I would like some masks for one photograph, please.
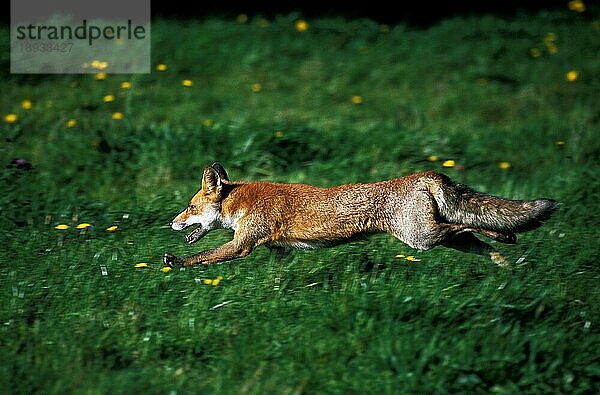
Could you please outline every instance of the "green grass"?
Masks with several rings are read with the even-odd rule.
[[[600,47],[598,17],[565,11],[518,16],[510,20],[489,16],[449,19],[422,31],[400,24],[385,32],[372,20],[317,19],[302,33],[294,29],[295,16],[280,17],[261,28],[254,19],[245,24],[219,19],[192,21],[158,20],[153,23],[153,64],[166,63],[168,70],[147,75],[109,75],[102,81],[91,75],[41,76],[6,75],[0,83],[0,112],[18,114],[18,122],[0,124],[0,238],[0,389],[14,393],[382,393],[591,393],[600,391],[598,225],[600,129]],[[246,258],[217,265],[162,272],[161,257],[166,250],[181,255],[212,248],[232,237],[227,231],[215,231],[193,247],[167,225],[199,187],[203,166],[221,160],[233,179],[305,182],[323,186],[388,179],[423,170],[437,170],[482,191],[512,198],[553,197],[564,205],[543,228],[521,236],[517,246],[497,246],[513,264],[513,270],[502,269],[482,258],[441,248],[419,253],[385,234],[332,249],[296,252],[280,263],[261,247]],[[24,158],[34,166],[30,171],[5,166],[14,158]],[[8,68],[8,29],[2,28],[2,64]],[[224,277],[218,286],[204,285],[201,280]],[[417,256],[418,263],[395,258],[397,254]],[[570,69],[579,72],[576,82],[565,79]],[[83,232],[74,228],[82,221],[94,225]],[[455,168],[442,168],[443,160],[455,160]],[[26,98],[34,104],[28,111],[20,107]],[[530,56],[531,47],[541,49],[541,57]],[[132,82],[131,90],[119,89],[122,81]],[[122,121],[110,118],[116,110],[124,114]],[[192,79],[193,87],[181,87],[182,79]],[[69,224],[69,230],[55,230],[56,224]],[[102,102],[107,94],[115,95],[115,102]],[[510,169],[501,170],[498,162],[510,162]],[[362,104],[351,103],[354,95],[362,96]],[[65,127],[68,119],[76,119],[76,127]],[[134,268],[137,262],[148,262],[148,268]],[[104,230],[117,224],[116,233]],[[548,53],[550,43],[559,51]]]

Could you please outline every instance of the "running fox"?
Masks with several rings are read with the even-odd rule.
[[[516,243],[516,233],[532,230],[542,225],[560,205],[556,200],[540,199],[528,201],[508,200],[477,192],[466,186],[454,182],[445,175],[433,172],[418,173],[405,177],[368,184],[350,184],[327,188],[323,188],[302,184],[230,181],[224,167],[218,162],[204,169],[201,189],[191,200],[187,208],[173,219],[170,226],[177,231],[196,225],[186,237],[188,243],[195,243],[213,229],[224,228],[234,230],[234,238],[216,249],[181,258],[168,253],[164,254],[164,264],[171,266],[185,266],[197,264],[207,264],[244,257],[261,244],[276,250],[291,248],[312,249],[340,244],[370,233],[387,232],[413,248],[424,250],[440,245],[488,256],[498,264],[505,264],[504,258],[490,246],[472,235],[477,233],[497,241],[510,244]]]

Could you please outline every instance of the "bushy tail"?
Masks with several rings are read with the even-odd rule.
[[[462,184],[456,184],[447,179],[442,188],[442,196],[434,194],[440,214],[447,222],[464,224],[478,228],[503,233],[515,233],[528,231],[540,227],[559,207],[559,202],[551,199],[539,199],[527,201],[505,199],[477,192]]]

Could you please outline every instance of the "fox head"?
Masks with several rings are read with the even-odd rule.
[[[223,181],[228,181],[228,176],[221,164],[217,162],[210,167],[204,169],[201,189],[193,197],[185,210],[175,217],[171,223],[172,229],[178,231],[197,224],[195,229],[189,234],[186,237],[187,242],[191,244],[199,240],[212,230],[221,227],[222,216],[221,211],[221,201],[223,198]]]

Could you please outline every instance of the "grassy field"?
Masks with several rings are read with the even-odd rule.
[[[6,74],[1,82],[0,215],[0,390],[4,393],[170,393],[280,394],[321,393],[598,393],[600,389],[600,269],[598,262],[600,179],[600,18],[592,12],[579,13],[566,11],[517,16],[510,20],[487,16],[449,19],[423,30],[404,25],[382,26],[370,20],[317,19],[298,24],[297,14],[272,19],[184,21],[156,20],[152,26],[154,72],[148,75],[99,75],[32,76],[8,74],[8,28],[2,28],[0,62]],[[199,187],[203,167],[219,159],[234,179],[304,182],[323,186],[388,179],[423,170],[438,170],[481,191],[517,199],[552,197],[564,205],[543,228],[521,236],[517,246],[497,245],[513,265],[505,270],[482,258],[442,248],[420,253],[385,234],[331,249],[297,252],[280,262],[261,247],[244,259],[212,266],[162,271],[161,255],[167,250],[182,256],[217,246],[232,237],[228,231],[215,231],[192,247],[167,225]]]

